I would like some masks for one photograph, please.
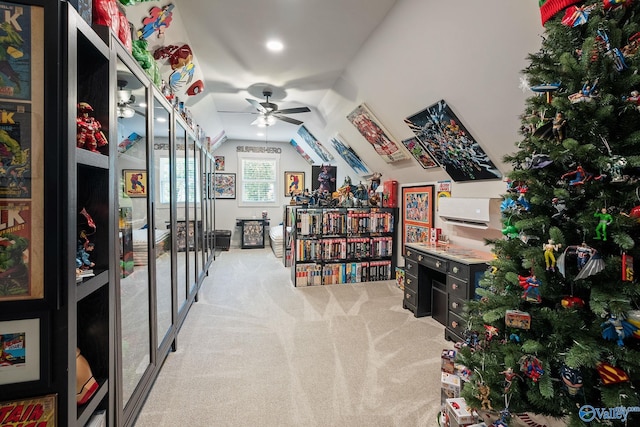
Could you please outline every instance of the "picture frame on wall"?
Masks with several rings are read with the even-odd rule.
[[[0,321],[0,344],[2,348],[3,362],[0,366],[0,385],[30,382],[44,381],[42,369],[43,365],[41,361],[41,336],[42,321],[39,317],[14,320],[6,320]]]
[[[286,171],[285,174],[285,180],[284,178],[285,185],[285,189],[284,193],[285,197],[301,195],[304,191],[305,187],[305,172],[296,172]]]
[[[303,125],[298,129],[297,133],[309,146],[318,156],[323,162],[329,162],[335,159],[334,158],[329,151],[325,148],[323,144],[319,142],[315,136]]]
[[[502,175],[495,165],[479,144],[464,126],[444,99],[408,117],[404,120],[420,142],[423,148],[427,150],[433,159],[440,164],[454,181],[459,182],[478,180],[502,179]]]
[[[351,168],[360,176],[366,177],[371,175],[372,173],[370,169],[361,159],[353,149],[340,134],[336,134],[330,138],[330,143],[336,151]]]
[[[236,199],[236,173],[217,173],[213,175],[214,177],[214,183],[213,185],[215,197],[217,199]]]
[[[321,193],[327,191],[331,194],[336,191],[336,187],[337,167],[329,165],[315,166],[315,164],[312,168],[312,184],[311,182],[312,191],[318,191]]]
[[[124,191],[125,195],[132,198],[142,198],[147,197],[148,193],[147,170],[131,169],[123,169],[123,180],[125,188]]]
[[[402,141],[403,144],[413,156],[423,169],[428,169],[435,168],[439,167],[439,165],[422,145],[416,136],[409,138]]]
[[[28,422],[23,423],[17,422],[11,422],[5,425],[22,425],[54,427],[58,426],[57,401],[57,394],[50,394],[41,396],[4,401],[0,402],[0,405],[3,409],[3,413],[7,414],[7,419],[12,416],[8,414],[28,414]],[[20,418],[22,420],[26,418],[24,416]]]
[[[430,230],[434,225],[434,185],[423,185],[421,186],[411,186],[402,188],[402,220],[403,224],[402,241],[402,250],[404,255],[405,249],[405,244],[410,243],[428,242],[430,237]]]
[[[215,164],[215,171],[225,171],[225,156],[214,156]]]
[[[347,115],[347,119],[351,122],[365,139],[387,163],[392,163],[401,160],[409,159],[407,154],[393,139],[390,134],[382,125],[380,121],[376,118],[368,107],[363,103]]]

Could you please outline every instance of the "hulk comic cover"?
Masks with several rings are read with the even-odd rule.
[[[31,201],[0,201],[0,300],[31,295],[32,289],[30,263],[33,249],[31,243]]]
[[[32,72],[31,49],[32,34],[31,19],[31,11],[30,7],[0,1],[0,97],[25,100],[31,100],[31,76]]]
[[[29,109],[29,104],[6,102],[0,102],[0,197],[9,198],[30,198],[32,193],[31,182],[32,169],[31,158],[32,154],[31,139],[31,113]]]

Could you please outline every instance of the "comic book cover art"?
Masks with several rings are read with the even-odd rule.
[[[31,426],[36,427],[57,427],[56,398],[54,394],[28,399],[23,399],[0,402],[0,425],[7,427]]]
[[[13,366],[24,365],[26,360],[25,355],[26,348],[25,337],[25,332],[20,332],[18,333],[14,333],[0,334],[0,366]]]
[[[30,257],[31,247],[31,201],[0,201],[0,300],[7,298],[30,295],[31,291]]]
[[[31,8],[20,5],[0,1],[0,97],[27,100],[31,100],[31,37]]]
[[[32,170],[31,159],[31,115],[28,104],[24,104],[5,102],[0,102],[0,197],[9,198],[30,198],[32,193],[31,184],[31,174]]]

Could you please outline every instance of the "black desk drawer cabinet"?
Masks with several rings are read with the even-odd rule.
[[[449,251],[421,244],[412,243],[405,246],[405,270],[406,274],[404,307],[413,311],[416,317],[430,315],[445,326],[445,338],[454,341],[462,340],[465,328],[464,315],[464,306],[466,301],[474,297],[476,287],[487,268],[487,262],[492,259],[491,254],[462,248],[451,247]],[[412,281],[409,285],[408,280]]]

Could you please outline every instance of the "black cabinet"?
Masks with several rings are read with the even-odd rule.
[[[241,227],[241,249],[254,248],[264,248],[265,234],[265,229],[269,224],[269,219],[265,218],[260,219],[256,218],[238,218],[236,221],[236,225]]]
[[[450,246],[445,248],[416,243],[405,245],[405,289],[403,307],[413,312],[416,317],[426,316],[430,315],[446,327],[445,338],[454,341],[461,341],[466,326],[463,316],[464,302],[474,297],[476,288],[482,276],[488,267],[487,262],[493,257],[488,253]]]

